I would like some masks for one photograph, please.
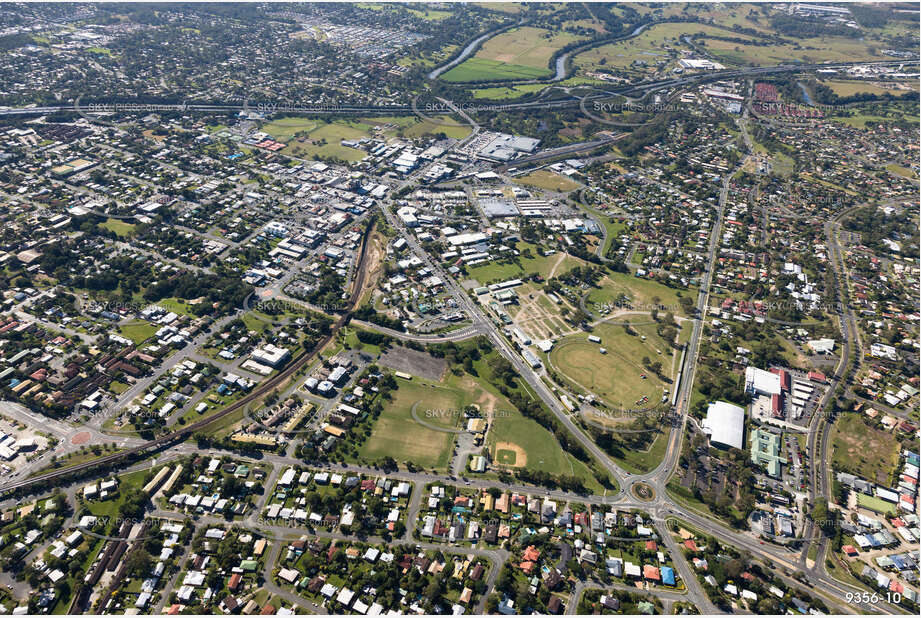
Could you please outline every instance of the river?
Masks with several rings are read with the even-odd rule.
[[[557,58],[555,67],[556,71],[552,81],[561,81],[566,78],[566,66],[567,60],[572,51],[560,55]],[[604,44],[613,43],[635,37],[643,31],[649,24],[642,24],[633,30],[629,35],[616,39],[610,41]]]
[[[466,60],[478,47],[483,41],[513,26],[507,26],[486,33],[475,39],[468,44],[457,57],[448,63],[433,70],[427,75],[428,79],[436,79],[442,74]],[[567,73],[566,68],[567,60],[572,52],[570,51],[558,56],[555,63],[555,74],[551,81],[561,81],[566,78]],[[649,24],[642,24],[636,28],[628,35],[619,39],[612,40],[611,42],[615,42],[634,37],[641,33]]]
[[[445,72],[456,66],[465,60],[476,50],[480,43],[500,32],[512,27],[513,26],[506,26],[488,32],[475,39],[468,44],[457,57],[448,63],[437,68],[432,71],[427,75],[428,79],[435,79]]]
[[[802,92],[805,103],[811,106],[815,104],[811,97],[807,89],[801,82],[796,82]]]

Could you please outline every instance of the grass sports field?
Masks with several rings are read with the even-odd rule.
[[[552,191],[563,192],[573,191],[579,187],[578,183],[562,175],[546,170],[538,170],[527,175],[516,178],[516,182],[523,185],[530,186]]]
[[[544,28],[521,27],[502,33],[486,41],[474,56],[444,74],[443,79],[453,82],[461,82],[483,80],[508,80],[531,79],[551,75],[549,63],[555,51],[579,38],[569,33],[552,33]]]
[[[893,163],[886,166],[886,169],[893,173],[911,180],[918,180],[918,174],[913,170],[897,164]]]
[[[154,335],[160,327],[143,320],[134,320],[119,326],[119,332],[125,337],[133,341],[137,345]]]
[[[662,374],[670,375],[672,371],[673,355],[672,348],[656,334],[655,324],[642,324],[630,327],[638,334],[629,335],[622,324],[601,323],[590,333],[601,338],[601,343],[589,342],[587,333],[578,333],[564,338],[555,345],[549,356],[551,364],[555,370],[579,386],[590,391],[614,406],[623,409],[650,407],[659,402],[668,385],[642,364],[642,359],[647,356],[651,363],[662,362]],[[601,353],[601,348],[605,349],[607,353]]]
[[[596,482],[585,465],[566,453],[552,434],[535,421],[525,417],[516,410],[505,408],[502,412],[509,412],[496,415],[487,440],[493,462],[507,468],[523,467],[531,470],[544,471],[557,475],[575,476],[583,479],[589,487],[595,486]]]
[[[398,379],[399,386],[391,402],[385,404],[385,409],[375,422],[371,435],[361,448],[361,455],[371,461],[389,456],[398,461],[410,461],[425,468],[446,469],[450,459],[455,434],[430,429],[415,421],[411,414],[414,404],[419,418],[432,425],[453,428],[463,417],[454,413],[469,403],[468,395],[456,387],[415,378],[411,381]]]
[[[896,505],[876,497],[858,493],[857,498],[857,502],[858,506],[882,514],[888,514],[895,515],[896,511]]]
[[[133,233],[135,228],[135,224],[130,223],[116,219],[109,218],[99,226],[112,231],[115,232],[118,236],[123,237],[131,236]]]
[[[483,391],[484,403],[480,408],[485,412],[492,408],[492,422],[485,442],[493,461],[493,465],[508,470],[519,468],[546,472],[554,475],[573,476],[580,478],[589,490],[601,492],[602,488],[587,466],[564,451],[553,434],[534,420],[524,416],[516,409],[490,384],[480,380],[477,384]],[[486,362],[482,359],[475,363],[476,370],[482,377],[491,372]]]
[[[460,429],[465,422],[461,410],[468,405],[477,405],[484,417],[491,420],[483,452],[491,455],[494,463],[508,470],[519,468],[545,471],[553,475],[577,476],[591,489],[600,491],[601,487],[588,468],[563,451],[553,434],[535,421],[523,416],[486,378],[491,372],[485,356],[473,363],[480,379],[466,373],[459,376],[449,373],[440,383],[416,377],[409,381],[398,378],[399,388],[373,425],[369,436],[359,449],[360,457],[371,461],[390,456],[398,462],[410,461],[422,467],[446,470],[451,460],[455,434],[418,423],[412,416],[412,408],[416,403],[416,417],[428,425]]]

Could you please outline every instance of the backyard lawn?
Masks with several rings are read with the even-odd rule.
[[[131,340],[138,345],[154,335],[158,331],[160,327],[143,320],[132,320],[118,327],[121,334]]]

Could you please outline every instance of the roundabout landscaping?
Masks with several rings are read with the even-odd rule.
[[[649,502],[655,499],[656,494],[653,488],[648,484],[644,482],[636,482],[631,486],[630,491],[633,496],[639,500]]]

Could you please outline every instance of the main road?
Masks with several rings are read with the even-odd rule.
[[[375,105],[331,104],[311,105],[237,102],[215,103],[163,102],[157,103],[132,100],[101,100],[83,104],[79,102],[56,105],[40,105],[16,108],[8,107],[0,108],[0,116],[30,116],[57,113],[77,113],[81,115],[122,111],[127,112],[177,111],[186,112],[227,112],[254,111],[265,113],[344,115],[383,115],[408,114],[413,112],[412,104],[396,105]],[[846,69],[853,66],[899,66],[915,64],[919,60],[789,64],[716,71],[629,84],[608,86],[592,98],[599,98],[606,95],[641,96],[660,90],[722,80],[824,69]],[[509,111],[536,109],[555,109],[577,107],[582,103],[583,97],[570,96],[552,100],[539,100],[516,103],[504,103],[500,106],[489,105],[462,107],[467,112],[504,110]]]

